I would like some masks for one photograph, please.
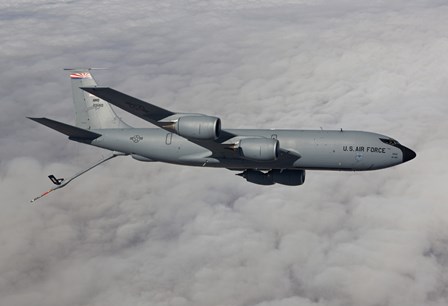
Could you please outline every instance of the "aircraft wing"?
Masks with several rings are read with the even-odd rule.
[[[178,114],[144,101],[138,99],[108,87],[82,87],[80,88],[120,108],[157,126],[172,133],[171,120],[177,116]],[[213,153],[213,157],[237,158],[241,158],[231,146],[223,143],[236,136],[238,136],[224,130],[221,130],[220,137],[215,140],[209,140],[187,139],[192,142],[208,149]]]
[[[82,87],[80,88],[120,108],[157,126],[169,132],[174,132],[172,127],[173,121],[179,118],[182,114],[175,113],[144,101],[138,99],[108,87]],[[183,137],[196,144],[208,149],[213,153],[211,157],[220,158],[233,158],[240,159],[242,158],[234,144],[240,139],[242,135],[236,135],[222,129],[219,138],[214,140],[203,140]],[[285,149],[280,149],[279,159],[286,163],[292,163],[301,157],[297,152]]]
[[[160,127],[159,121],[175,114],[172,112],[149,103],[138,99],[120,92],[108,87],[81,87],[81,89],[90,93],[134,115],[152,123]]]

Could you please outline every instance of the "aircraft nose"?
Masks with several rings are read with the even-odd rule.
[[[403,163],[411,160],[415,158],[416,157],[416,153],[412,150],[404,146],[401,148],[403,155]]]

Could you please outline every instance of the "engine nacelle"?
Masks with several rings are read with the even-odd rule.
[[[293,186],[297,186],[302,185],[305,181],[305,170],[279,170],[275,169],[266,173],[256,170],[247,170],[237,175],[244,177],[247,181],[255,184],[264,185],[272,185],[276,183],[284,185]]]
[[[247,170],[242,173],[238,174],[238,175],[243,177],[249,182],[260,185],[273,185],[274,183],[272,176],[269,176],[268,173],[264,173],[260,171],[256,170]]]
[[[279,141],[275,139],[267,138],[244,138],[240,140],[239,145],[240,154],[244,157],[248,159],[259,161],[272,161],[277,159],[279,155]]]
[[[218,117],[205,116],[190,116],[180,117],[174,125],[174,129],[178,135],[182,136],[186,138],[196,139],[207,140],[213,139],[214,140],[218,139],[221,131],[221,122]]]
[[[293,186],[297,186],[302,185],[305,181],[305,170],[296,170],[286,169],[284,170],[272,170],[268,173],[273,176],[273,181],[276,183],[284,185]]]

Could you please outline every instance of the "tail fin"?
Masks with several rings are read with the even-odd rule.
[[[96,86],[97,85],[90,72],[91,68],[69,68],[71,69],[64,69],[70,71],[70,75],[72,86],[73,96],[73,100],[75,108],[76,126],[87,130],[94,129],[117,128],[130,128],[130,126],[128,125],[119,118],[111,107],[109,103],[99,98],[80,89],[82,87]]]

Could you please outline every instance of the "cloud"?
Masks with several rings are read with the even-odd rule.
[[[0,193],[3,199],[0,220],[0,303],[6,305],[122,305],[126,304],[181,305],[439,305],[447,304],[447,198],[443,183],[447,181],[446,86],[448,7],[441,1],[361,3],[348,0],[329,3],[322,1],[134,1],[124,4],[120,1],[95,2],[5,1],[0,5],[0,49],[2,111],[0,115]],[[29,121],[25,116],[46,116],[70,123],[73,119],[70,84],[61,68],[69,66],[112,67],[107,71],[97,71],[95,75],[100,84],[107,85],[173,110],[202,112],[220,116],[224,127],[360,129],[391,135],[418,152],[418,158],[400,167],[368,173],[308,172],[306,185],[296,188],[250,185],[226,170],[200,169],[154,163],[142,164],[127,158],[118,158],[103,165],[35,205],[30,207],[28,200],[48,188],[47,174],[64,175],[74,173],[107,152],[68,141],[64,136]],[[139,127],[148,124],[123,113],[124,119]]]

